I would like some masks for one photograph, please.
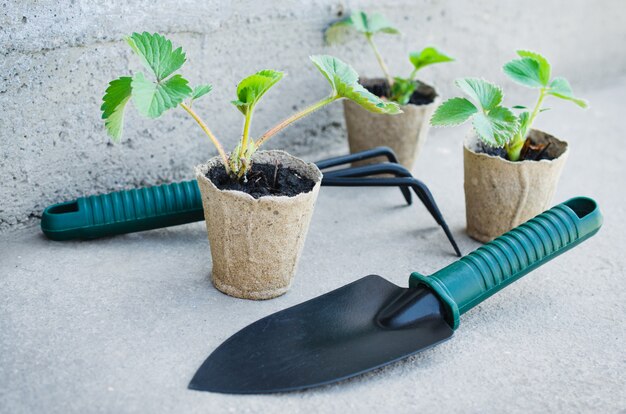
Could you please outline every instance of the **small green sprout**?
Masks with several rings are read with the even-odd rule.
[[[471,78],[456,79],[455,84],[470,98],[455,97],[442,103],[435,112],[430,121],[432,126],[453,126],[462,124],[471,119],[473,128],[482,141],[488,146],[505,148],[509,160],[514,161],[520,160],[523,146],[538,114],[550,108],[542,108],[545,97],[551,96],[570,101],[582,108],[587,108],[587,101],[574,96],[571,86],[565,78],[559,77],[551,78],[551,66],[545,57],[535,52],[521,50],[516,52],[520,58],[506,63],[503,68],[504,73],[517,83],[527,87],[539,89],[539,96],[532,111],[523,111],[516,115],[508,108],[501,106],[504,94],[499,86],[481,79]],[[512,109],[524,110],[526,106],[516,105]]]
[[[396,34],[400,33],[384,16],[378,13],[368,14],[362,11],[353,11],[351,15],[330,25],[325,32],[325,39],[328,44],[342,42],[350,28],[363,34],[372,49],[390,88],[389,100],[396,102],[401,105],[406,105],[417,88],[416,76],[419,70],[429,65],[453,61],[454,59],[437,50],[435,47],[429,46],[418,52],[410,52],[409,59],[414,68],[407,78],[397,77],[392,77],[388,68],[373,39],[374,35],[379,33]]]
[[[174,50],[171,41],[161,35],[144,32],[133,34],[125,39],[155,79],[147,79],[141,71],[130,77],[121,77],[110,82],[103,98],[102,113],[106,128],[113,141],[119,141],[122,135],[124,109],[131,98],[135,106],[142,115],[151,118],[158,118],[167,110],[180,106],[195,120],[217,149],[226,169],[233,177],[244,178],[251,165],[251,158],[261,145],[274,135],[294,122],[332,102],[342,99],[350,99],[370,111],[379,113],[396,114],[401,112],[397,104],[384,101],[368,91],[358,83],[358,74],[347,64],[331,56],[310,56],[311,61],[328,81],[332,89],[331,94],[327,97],[291,116],[269,130],[255,141],[250,135],[250,127],[254,110],[263,95],[284,77],[282,72],[271,70],[263,70],[245,78],[237,85],[237,100],[231,101],[244,116],[244,124],[241,139],[233,151],[227,155],[219,141],[204,122],[192,108],[192,103],[210,92],[213,87],[209,84],[199,85],[193,89],[188,85],[188,81],[179,74],[175,74],[182,66],[187,58],[180,47]]]

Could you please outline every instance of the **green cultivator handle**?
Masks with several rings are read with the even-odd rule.
[[[84,197],[68,202],[56,204],[45,208],[42,217],[41,228],[47,237],[54,240],[90,239],[119,234],[141,231],[203,220],[203,208],[199,189],[196,180],[177,183],[116,192],[95,196]]]
[[[409,282],[411,286],[425,284],[438,294],[447,309],[447,321],[454,329],[458,326],[459,316],[542,264],[575,246],[596,233],[602,225],[602,215],[595,201],[589,198],[577,197],[555,206],[483,246],[466,256],[428,277],[417,273],[412,274]]]

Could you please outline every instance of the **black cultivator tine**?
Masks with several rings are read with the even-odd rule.
[[[425,184],[413,177],[381,177],[374,178],[344,177],[331,177],[325,178],[324,186],[345,186],[349,187],[378,186],[404,186],[411,187],[435,220],[442,228],[453,248],[457,256],[461,257],[462,255],[458,246],[433,197],[431,193]]]
[[[329,177],[335,178],[356,177],[366,177],[381,174],[391,174],[397,177],[412,177],[411,173],[400,164],[389,163],[387,162],[355,167],[351,167],[342,169],[332,170],[324,174],[324,178]],[[412,200],[411,193],[408,187],[402,185],[398,185],[408,205],[412,205]]]
[[[347,155],[334,157],[318,161],[315,163],[318,167],[321,170],[332,167],[382,156],[386,157],[390,163],[398,164],[397,156],[390,147],[381,146]]]

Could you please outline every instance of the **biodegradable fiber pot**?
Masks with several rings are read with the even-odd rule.
[[[296,170],[300,175],[316,182],[312,190],[292,197],[282,196],[264,196],[256,199],[245,192],[219,189],[205,176],[210,169],[221,164],[220,158],[216,157],[195,168],[196,175],[201,193],[212,258],[212,280],[215,287],[226,294],[236,297],[250,299],[269,299],[284,294],[290,287],[304,243],[321,183],[322,174],[315,164],[306,162],[281,151],[258,151],[253,158],[253,162],[277,164]]]
[[[403,113],[395,115],[378,114],[370,112],[349,100],[343,100],[350,152],[354,153],[380,146],[388,146],[397,154],[399,162],[410,171],[425,141],[429,128],[429,120],[440,100],[434,88],[421,82],[408,104],[401,107]],[[389,91],[388,83],[383,79],[364,79],[361,84],[370,91],[379,96],[389,96]],[[379,162],[383,159],[375,159],[367,162]],[[361,162],[354,165],[359,165],[365,162]]]
[[[473,131],[468,135],[464,145],[464,185],[466,205],[467,232],[469,236],[482,242],[487,242],[519,225],[542,212],[549,207],[564,165],[568,156],[568,144],[546,133],[532,129],[529,135],[534,144],[549,143],[545,151],[548,159],[511,162],[501,157],[477,152],[479,140]]]

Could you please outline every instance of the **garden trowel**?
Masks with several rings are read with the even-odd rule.
[[[259,320],[230,337],[207,358],[188,385],[190,389],[224,393],[247,394],[283,392],[303,389],[331,383],[355,376],[409,356],[449,339],[458,325],[460,316],[503,288],[552,258],[575,246],[596,233],[602,224],[602,216],[595,202],[590,198],[577,197],[555,206],[428,277],[415,273],[410,276],[408,288],[401,288],[379,276],[371,275],[328,293]]]

